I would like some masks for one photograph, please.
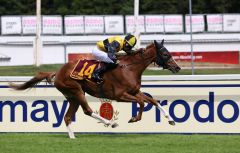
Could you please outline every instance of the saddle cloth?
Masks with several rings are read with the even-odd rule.
[[[101,65],[99,61],[93,60],[79,59],[77,63],[72,71],[70,75],[70,77],[74,79],[81,80],[87,79],[93,81],[91,78],[92,74],[94,71],[96,69]]]

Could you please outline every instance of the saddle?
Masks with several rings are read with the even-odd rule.
[[[92,78],[92,74],[96,69],[102,65],[102,62],[97,61],[95,60],[79,59],[77,63],[72,71],[70,75],[71,78],[78,80],[83,80],[88,79],[86,80],[95,81]]]

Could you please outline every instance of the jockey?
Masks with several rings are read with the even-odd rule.
[[[115,53],[120,51],[122,50],[129,54],[132,52],[132,49],[135,45],[137,41],[136,37],[130,34],[128,34],[123,40],[123,38],[119,36],[111,37],[102,41],[97,42],[97,46],[92,50],[93,57],[94,56],[97,60],[105,62],[104,66],[101,67],[94,71],[93,75],[92,73],[92,77],[95,81],[100,82],[104,80],[100,77],[104,72],[116,68],[118,64],[117,62],[117,58],[115,54]]]

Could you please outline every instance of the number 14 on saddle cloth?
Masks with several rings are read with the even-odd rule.
[[[96,61],[97,60],[92,60],[80,59],[75,66],[70,75],[70,77],[74,79],[81,80],[86,79],[91,80],[92,72],[93,74],[94,70],[98,68],[99,65],[100,67],[100,62]]]

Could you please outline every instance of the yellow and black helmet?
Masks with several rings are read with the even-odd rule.
[[[129,35],[125,36],[124,41],[125,39],[124,51],[130,51],[135,45],[137,41],[136,37],[134,35],[128,34]]]

